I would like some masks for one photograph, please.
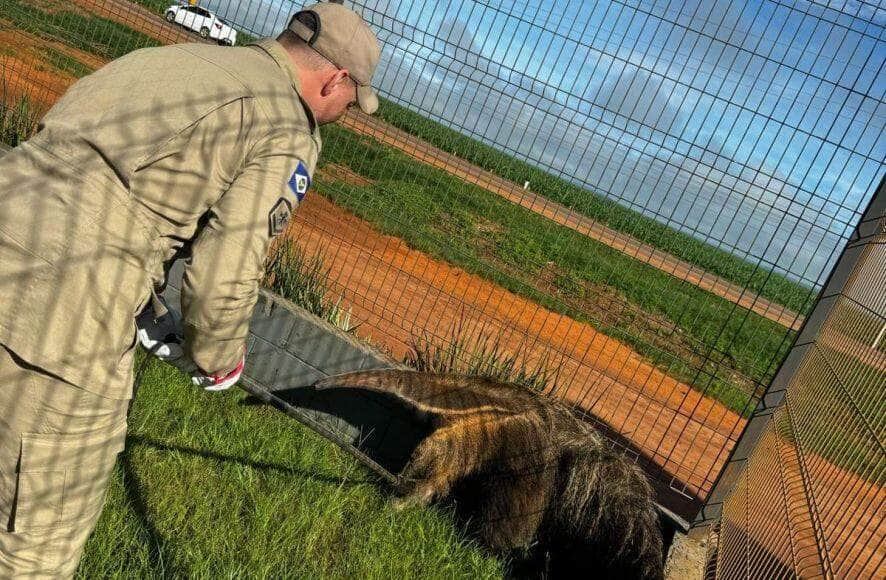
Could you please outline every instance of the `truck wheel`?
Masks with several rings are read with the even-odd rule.
[[[200,33],[201,38],[205,39],[209,37],[209,32],[210,34],[209,28],[205,27],[201,28],[199,35]]]
[[[165,13],[165,20],[171,23],[175,20],[175,13],[171,11]]]

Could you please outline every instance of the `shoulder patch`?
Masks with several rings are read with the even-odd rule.
[[[288,182],[288,185],[290,189],[295,195],[300,204],[303,200],[311,183],[311,179],[306,167],[302,161],[299,161],[297,168],[294,171]]]
[[[288,221],[292,214],[292,205],[290,201],[282,197],[274,204],[268,216],[269,228],[269,236],[273,237],[283,232]]]

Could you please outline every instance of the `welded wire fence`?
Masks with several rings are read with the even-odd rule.
[[[634,453],[659,486],[663,500],[690,518],[709,492],[884,172],[885,11],[869,3],[762,2],[406,2],[369,1],[350,3],[377,31],[384,53],[374,81],[384,99],[375,118],[355,113],[323,129],[324,145],[314,191],[298,212],[291,234],[307,255],[321,255],[356,333],[401,358],[418,345],[482,344],[491,340],[504,352],[522,352],[525,367],[552,369],[548,392],[584,413]],[[190,30],[166,19],[167,2],[152,0],[0,0],[5,140],[27,136],[36,119],[76,78],[136,48],[178,42],[215,42],[209,30]],[[214,0],[201,3],[239,30],[238,42],[279,33],[300,2]]]
[[[723,498],[715,491],[705,509],[723,508],[711,535],[711,561],[707,571],[710,578],[781,577],[875,578],[884,575],[884,480],[886,473],[884,402],[886,395],[886,355],[881,337],[886,324],[886,180],[840,260],[811,319],[803,331],[768,395],[778,396],[779,406],[766,412],[762,427],[748,429],[745,438],[753,438],[757,445],[735,455],[718,487],[729,493]]]

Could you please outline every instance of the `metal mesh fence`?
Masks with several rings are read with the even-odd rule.
[[[817,577],[872,578],[882,576],[884,552],[884,452],[883,396],[886,391],[886,368],[881,335],[886,324],[883,282],[886,263],[884,248],[886,185],[881,185],[877,200],[847,250],[816,311],[817,319],[802,335],[792,354],[783,405],[775,411],[746,462],[746,466],[723,504],[723,511],[712,538],[715,557],[708,571],[709,577]]]
[[[301,209],[290,233],[308,255],[320,255],[356,333],[400,358],[421,345],[462,346],[467,357],[485,342],[518,357],[528,370],[551,369],[549,392],[584,413],[634,453],[655,480],[665,501],[689,517],[703,501],[791,343],[884,170],[884,10],[870,3],[763,2],[398,2],[354,2],[378,34],[384,48],[376,82],[384,101],[376,118],[353,113],[326,129],[315,191]],[[75,79],[136,48],[183,41],[216,42],[165,18],[167,3],[153,0],[0,0],[0,67],[3,71],[3,136],[14,144]],[[301,3],[215,0],[203,4],[239,29],[238,42],[277,33]]]

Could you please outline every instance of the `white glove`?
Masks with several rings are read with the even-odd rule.
[[[183,354],[182,344],[183,340],[183,334],[179,317],[175,312],[168,308],[162,298],[154,294],[152,300],[136,319],[138,341],[147,351],[162,360],[173,361],[181,358]],[[158,301],[161,312],[159,316],[156,314],[155,305]]]
[[[245,356],[241,356],[240,360],[236,367],[231,371],[224,375],[204,375],[197,371],[192,375],[192,381],[195,386],[201,387],[208,391],[218,391],[225,390],[236,384],[241,377],[245,364]]]
[[[184,339],[180,317],[175,311],[171,310],[160,296],[153,294],[151,302],[136,319],[138,340],[146,350],[158,358],[176,366],[180,371],[191,375],[193,384],[208,391],[219,391],[228,389],[240,379],[245,365],[245,356],[241,356],[239,363],[232,371],[223,375],[204,375],[190,358],[185,356],[182,346]]]

